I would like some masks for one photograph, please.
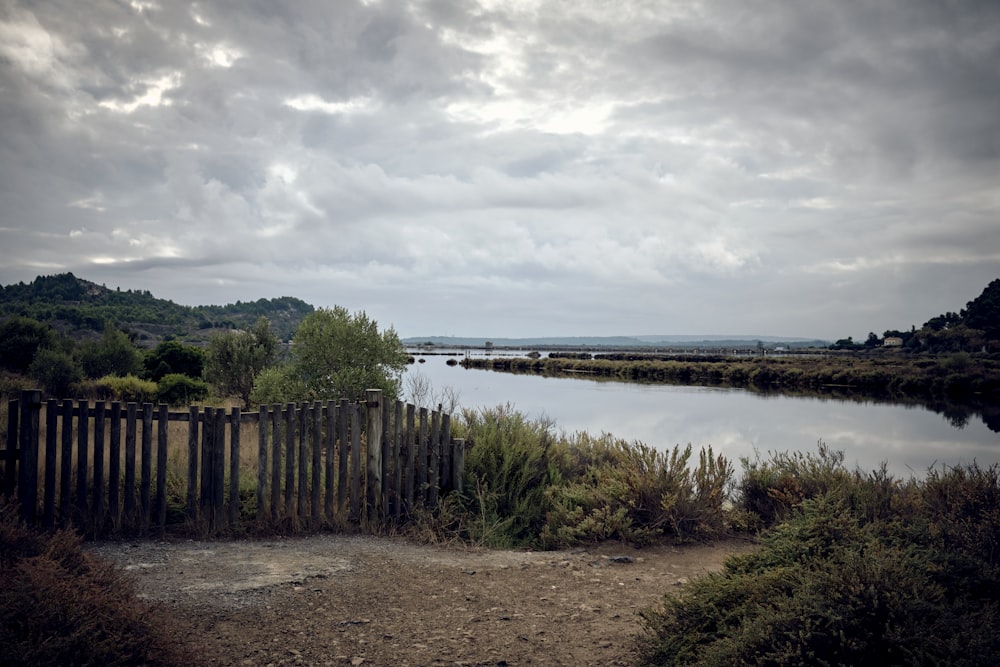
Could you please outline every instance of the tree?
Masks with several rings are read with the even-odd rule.
[[[294,372],[308,390],[310,399],[317,400],[346,398],[357,401],[363,399],[366,389],[381,389],[387,399],[394,399],[400,395],[402,375],[407,365],[407,354],[393,327],[379,333],[377,321],[370,319],[362,310],[352,315],[343,307],[337,306],[332,309],[321,308],[303,319],[293,340],[291,353]]]
[[[26,373],[36,354],[40,348],[53,346],[56,341],[56,334],[49,326],[31,318],[17,316],[9,319],[0,325],[0,367],[18,373]]]
[[[68,397],[72,391],[74,385],[82,379],[82,371],[78,362],[67,352],[50,348],[43,348],[37,352],[28,370],[29,375],[43,385],[50,397]]]
[[[269,319],[262,317],[247,331],[232,331],[215,333],[210,340],[205,362],[205,378],[214,385],[218,393],[223,396],[236,395],[242,399],[245,408],[249,408],[256,377],[265,369],[274,364],[277,358],[279,341],[271,331]]]
[[[205,352],[200,348],[190,345],[186,345],[174,340],[169,340],[161,343],[148,353],[144,361],[145,375],[150,379],[158,382],[165,376],[171,374],[181,374],[199,380],[203,374],[205,362]]]
[[[1000,338],[1000,279],[995,279],[987,286],[979,297],[967,303],[967,307],[963,312],[965,324],[970,328],[984,331],[988,340],[994,340]]]
[[[80,358],[84,374],[90,378],[97,378],[109,375],[123,376],[137,373],[141,365],[142,353],[136,348],[127,335],[110,324],[106,324],[100,341],[89,341],[82,344],[80,350]]]

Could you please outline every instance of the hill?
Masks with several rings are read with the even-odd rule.
[[[402,342],[407,345],[421,345],[428,344],[445,347],[484,347],[487,341],[497,347],[520,348],[681,348],[738,348],[755,347],[759,341],[769,346],[802,347],[826,347],[829,341],[769,336],[689,336],[649,335],[643,336],[569,337],[490,338],[452,337],[438,336],[405,338]]]
[[[272,330],[283,340],[289,340],[303,317],[314,311],[314,307],[297,298],[284,297],[218,306],[214,305],[190,307],[155,297],[147,290],[130,290],[112,289],[78,278],[71,273],[50,276],[40,276],[28,284],[22,282],[0,287],[0,319],[16,315],[26,316],[46,323],[75,338],[86,338],[102,331],[107,322],[132,334],[142,346],[153,346],[168,337],[194,343],[204,342],[215,329],[246,328],[263,315],[272,322]]]

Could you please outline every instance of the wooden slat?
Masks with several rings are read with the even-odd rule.
[[[169,411],[167,404],[160,404],[158,408],[157,425],[157,448],[156,491],[157,527],[162,537],[166,527],[167,507],[167,492],[166,488],[168,459]]]
[[[297,411],[298,435],[298,472],[297,495],[297,516],[301,519],[309,516],[308,477],[308,466],[309,462],[307,449],[309,425],[311,421],[310,416],[311,409],[308,403],[302,403]]]
[[[430,437],[428,443],[428,490],[426,500],[428,506],[433,508],[437,506],[440,487],[441,430],[440,425],[440,410],[432,411],[431,420]]]
[[[347,399],[341,399],[338,411],[338,460],[337,511],[341,516],[347,512],[347,502],[349,486],[349,461],[348,457],[349,451],[348,439],[349,435],[349,414],[348,403]]]
[[[43,526],[47,528],[53,528],[55,521],[56,480],[57,476],[57,453],[58,403],[57,399],[49,399],[46,404],[46,432],[43,519]]]
[[[238,527],[240,512],[240,459],[241,437],[241,408],[237,406],[231,409],[230,432],[230,459],[229,514],[229,527],[234,530]]]
[[[322,404],[318,401],[313,404],[312,413],[312,424],[310,437],[312,458],[311,481],[311,508],[310,517],[314,528],[320,524],[321,505],[322,449],[322,419],[323,415]]]
[[[365,510],[366,518],[370,521],[377,521],[380,517],[382,509],[382,448],[381,391],[376,389],[366,391],[366,434],[367,440],[366,459],[366,505]]]
[[[106,432],[106,402],[100,401],[94,406],[93,453],[93,460],[92,509],[94,536],[100,536],[104,531],[104,521],[105,517],[104,510],[106,489],[104,472],[105,466]]]
[[[71,496],[72,484],[73,438],[73,402],[69,399],[64,399],[61,408],[61,426],[60,473],[59,486],[60,490],[59,499],[59,521],[66,526],[72,518],[72,500]]]
[[[111,521],[111,529],[116,533],[120,530],[121,524],[120,490],[121,478],[121,403],[116,401],[111,403],[110,425],[109,460],[108,489],[108,511]]]
[[[89,421],[89,402],[81,399],[78,404],[77,437],[76,483],[75,515],[80,526],[85,525],[85,519],[88,515],[88,485]]]
[[[143,534],[148,534],[151,518],[152,459],[152,442],[153,430],[152,426],[153,408],[152,403],[144,403],[143,408],[143,424],[141,444],[141,460],[140,501],[141,519],[139,523]]]
[[[285,434],[285,474],[284,509],[286,516],[295,516],[294,508],[295,492],[296,454],[297,444],[295,438],[295,404],[288,403],[284,414]]]
[[[189,406],[188,447],[186,506],[187,517],[192,521],[197,521],[199,508],[198,495],[199,447],[198,449],[199,440],[198,436],[200,407],[196,406]]]
[[[137,411],[137,403],[129,402],[126,407],[125,456],[124,512],[123,527],[130,530],[134,528],[136,524],[136,441],[137,429],[136,425]]]
[[[37,510],[37,495],[39,443],[41,392],[37,390],[26,390],[21,393],[19,404],[20,416],[19,420],[20,430],[19,444],[20,455],[18,496],[21,506],[21,519],[30,525],[35,522]]]
[[[268,413],[266,405],[261,405],[258,410],[258,470],[256,496],[257,518],[262,519],[270,515],[269,509],[266,503],[270,483],[268,451]]]
[[[360,426],[360,409],[358,405],[351,405],[349,410],[350,416],[350,429],[351,433],[350,460],[351,469],[349,494],[350,498],[350,520],[356,522],[361,519],[361,498],[362,494],[361,479],[361,449]]]
[[[272,436],[271,505],[271,518],[276,521],[281,515],[281,484],[282,462],[282,452],[281,405],[273,405],[271,412]]]
[[[416,477],[415,473],[416,461],[416,441],[415,408],[413,404],[406,405],[406,442],[405,493],[406,497],[405,508],[407,513],[411,513],[415,505],[415,485]]]

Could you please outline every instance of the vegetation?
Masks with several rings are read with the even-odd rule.
[[[40,533],[19,525],[15,506],[0,500],[0,566],[4,579],[0,594],[0,663],[11,667],[49,665],[137,665],[162,666],[194,664],[196,659],[175,643],[169,619],[154,607],[138,599],[135,584],[120,567],[102,561],[82,551],[79,538],[70,532]]]
[[[331,309],[320,309],[305,318],[300,325],[291,346],[289,363],[268,374],[258,391],[253,393],[252,400],[258,403],[270,403],[291,400],[288,395],[307,400],[321,400],[347,398],[353,401],[363,400],[366,389],[381,389],[387,400],[395,400],[400,394],[402,374],[407,364],[407,355],[394,329],[379,331],[378,324],[361,311],[352,315],[345,308],[338,306]]]
[[[488,409],[464,410],[453,423],[453,434],[466,439],[469,447],[465,462],[465,495],[450,495],[436,515],[421,514],[414,533],[436,540],[458,540],[483,546],[553,548],[617,539],[639,544],[661,541],[713,538],[728,532],[728,516],[723,507],[734,470],[724,457],[714,456],[710,448],[701,450],[697,464],[691,463],[691,446],[661,452],[641,443],[629,443],[606,434],[597,438],[581,432],[570,436],[556,434],[550,422],[529,419],[506,405]]]
[[[206,357],[205,378],[214,385],[219,395],[224,396],[236,395],[240,397],[245,408],[249,408],[256,378],[264,370],[276,362],[278,351],[279,340],[271,331],[269,319],[261,316],[248,331],[232,331],[214,334],[210,340]]]
[[[260,317],[268,317],[276,334],[283,340],[290,339],[302,318],[313,311],[313,307],[297,298],[285,297],[219,306],[188,307],[154,297],[149,291],[112,289],[78,278],[71,273],[49,276],[40,276],[31,282],[0,286],[0,317],[24,316],[56,327],[60,330],[78,332],[102,332],[108,324],[133,332],[140,341],[154,343],[173,337],[203,342],[212,329],[234,329],[247,328]]]
[[[819,456],[778,456],[747,471],[741,502],[764,522],[786,517],[761,536],[761,550],[729,559],[724,571],[694,581],[679,594],[668,594],[660,605],[644,611],[643,665],[791,665],[990,664],[1000,646],[995,630],[1000,612],[1000,551],[995,547],[1000,524],[1000,470],[975,466],[929,471],[925,480],[896,481],[881,470],[866,474],[844,471],[837,456],[821,449]]]

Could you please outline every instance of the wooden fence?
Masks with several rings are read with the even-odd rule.
[[[380,390],[368,390],[365,404],[336,401],[264,406],[256,412],[192,406],[186,411],[172,411],[164,404],[42,400],[40,391],[31,390],[10,401],[6,448],[0,451],[3,492],[17,497],[23,521],[45,527],[71,524],[90,536],[163,532],[169,524],[183,524],[211,534],[257,527],[279,526],[284,530],[306,530],[355,524],[371,528],[406,520],[417,507],[435,507],[442,495],[462,488],[465,442],[451,439],[450,415],[397,402],[384,406]]]

